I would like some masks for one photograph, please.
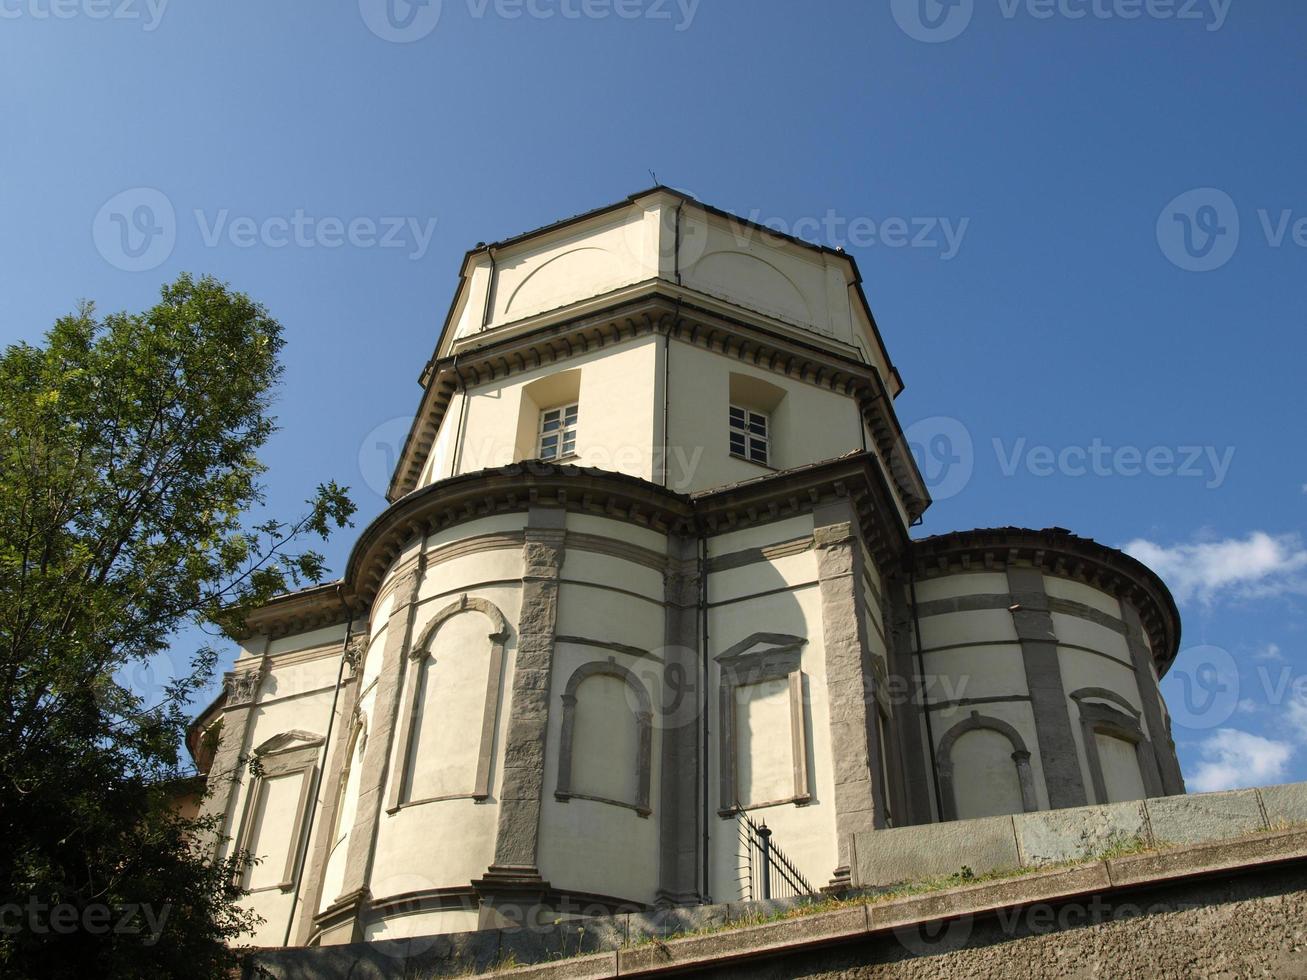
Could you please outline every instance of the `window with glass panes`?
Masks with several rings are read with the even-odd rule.
[[[539,446],[539,458],[543,460],[559,459],[575,455],[578,414],[578,404],[573,404],[541,412],[540,421]]]
[[[733,405],[729,408],[729,421],[730,453],[734,456],[764,465],[768,465],[768,415]]]

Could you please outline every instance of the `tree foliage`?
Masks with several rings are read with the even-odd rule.
[[[183,276],[163,289],[160,303],[142,313],[98,317],[90,304],[55,323],[41,347],[18,343],[0,355],[0,788],[0,974],[72,976],[216,975],[231,965],[227,948],[251,923],[236,905],[232,864],[206,864],[195,842],[201,827],[172,813],[167,786],[183,772],[180,749],[191,699],[211,678],[217,651],[206,645],[157,698],[145,698],[123,681],[126,672],[163,652],[179,628],[198,623],[215,632],[237,635],[244,612],[278,593],[324,577],[324,559],[302,543],[347,524],[354,509],[343,487],[321,484],[299,518],[249,523],[265,502],[259,453],[276,428],[269,407],[281,374],[282,328],[261,306],[212,279]]]

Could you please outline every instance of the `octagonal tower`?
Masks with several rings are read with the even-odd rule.
[[[513,921],[739,898],[739,814],[764,822],[813,886],[849,884],[853,835],[891,826],[1184,792],[1157,683],[1177,651],[1179,620],[1165,585],[1134,559],[1066,532],[1006,528],[910,540],[929,498],[891,407],[900,388],[850,256],[779,235],[662,187],[594,212],[469,253],[434,354],[421,373],[422,397],[389,490],[390,506],[360,536],[341,581],[278,598],[251,616],[243,649],[221,697],[197,721],[191,741],[230,840],[264,859],[247,874],[248,901],[266,919],[258,944],[320,944],[454,932]]]

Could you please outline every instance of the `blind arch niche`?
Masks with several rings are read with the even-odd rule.
[[[455,799],[485,800],[490,796],[491,761],[498,720],[505,650],[510,633],[506,618],[492,602],[465,594],[435,614],[415,642],[407,664],[396,776],[391,782],[389,812],[405,806]],[[480,731],[480,739],[467,739],[467,731]]]

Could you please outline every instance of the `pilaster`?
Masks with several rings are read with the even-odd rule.
[[[1045,783],[1051,808],[1055,809],[1087,805],[1088,800],[1070,719],[1070,709],[1062,678],[1056,636],[1042,574],[1038,568],[1009,566],[1006,572],[1012,601],[1010,611],[1022,650],[1025,675],[1030,696]]]
[[[349,837],[341,897],[326,911],[333,913],[331,930],[324,928],[321,941],[323,945],[360,941],[369,898],[368,889],[397,719],[404,658],[411,644],[416,600],[422,574],[421,563],[405,572],[394,588],[394,601],[388,623],[360,777],[356,815]]]
[[[696,904],[702,901],[699,878],[699,839],[701,760],[700,734],[704,701],[698,659],[699,573],[695,538],[671,537],[668,544],[668,566],[664,579],[665,623],[662,699],[656,721],[661,729],[661,787],[658,817],[660,825],[660,860],[657,902],[662,906]]]
[[[1162,789],[1166,795],[1178,795],[1186,792],[1169,723],[1165,714],[1160,691],[1152,661],[1152,656],[1144,640],[1142,623],[1137,609],[1122,597],[1119,602],[1126,629],[1126,638],[1134,667],[1149,738],[1152,743]]]
[[[217,822],[206,845],[206,853],[214,857],[221,853],[223,841],[235,831],[232,822],[236,803],[245,771],[245,757],[248,752],[255,704],[267,666],[266,656],[252,662],[238,662],[237,669],[224,675],[225,700],[218,744],[209,768],[206,785],[207,793],[200,809],[200,819],[217,817]]]
[[[872,766],[880,764],[879,737],[874,723],[875,679],[867,659],[869,649],[861,584],[863,555],[855,532],[855,516],[847,500],[814,513],[814,539],[819,577],[835,791],[834,796],[838,860],[831,885],[836,888],[850,885],[853,861],[852,835],[867,832],[884,824],[880,782],[874,778]]]
[[[516,660],[505,749],[494,860],[484,876],[473,884],[482,898],[481,924],[484,928],[520,924],[541,904],[548,889],[538,870],[538,851],[550,693],[559,593],[559,580],[564,553],[566,511],[534,505],[529,510],[523,553],[524,564]]]

